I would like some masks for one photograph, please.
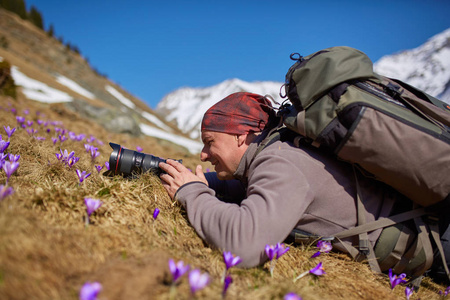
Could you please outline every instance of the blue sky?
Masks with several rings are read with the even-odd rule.
[[[289,58],[290,53],[298,52],[305,56],[322,49],[334,46],[350,46],[365,52],[374,62],[383,56],[419,46],[432,36],[450,27],[450,0],[401,0],[353,1],[347,0],[313,1],[262,0],[194,1],[160,1],[87,0],[67,1],[45,0],[26,0],[27,8],[33,5],[42,13],[45,28],[53,24],[56,37],[63,37],[64,42],[77,46],[83,56],[88,58],[91,65],[153,108],[167,94],[181,87],[205,87],[214,85],[232,77],[247,81],[284,81],[285,74],[292,62]]]

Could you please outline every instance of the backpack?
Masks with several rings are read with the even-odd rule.
[[[282,123],[261,143],[257,153],[274,140],[279,139],[284,129],[296,133],[294,144],[308,143],[354,165],[356,183],[361,173],[387,184],[413,201],[415,209],[367,224],[364,219],[365,210],[357,183],[358,226],[332,237],[339,243],[342,238],[359,235],[359,245],[349,247],[341,243],[353,257],[365,257],[374,271],[380,272],[393,268],[396,273],[405,272],[417,279],[432,265],[433,253],[429,235],[432,235],[443,257],[444,267],[449,275],[443,254],[433,207],[450,202],[450,106],[403,82],[374,73],[372,62],[363,52],[349,47],[332,47],[303,57],[296,53],[290,56],[295,62],[286,73],[285,96],[280,90],[280,97],[289,99],[292,105],[286,102],[280,106],[278,113]],[[367,232],[384,227],[377,244],[384,242],[376,253],[368,241]],[[407,221],[414,223],[416,230],[410,230],[411,226],[403,226]],[[302,240],[304,234],[293,232],[297,240]]]

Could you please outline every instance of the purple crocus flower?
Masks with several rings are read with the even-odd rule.
[[[233,281],[230,275],[226,276],[224,280],[224,284],[222,294],[223,298],[224,298],[229,287],[229,286],[232,282]]]
[[[154,212],[153,213],[153,218],[155,221],[160,212],[160,209],[159,208],[155,208]]]
[[[63,153],[61,149],[59,149],[59,152],[61,152],[61,161],[63,162],[70,167],[80,159],[79,157],[75,157],[75,153],[76,152],[72,151],[70,153],[65,149]],[[57,155],[56,157],[58,157]]]
[[[11,154],[8,154],[9,161],[12,162],[16,162],[20,159],[20,155],[14,155],[10,153]]]
[[[86,174],[86,171],[82,171],[81,173],[81,171],[77,169],[76,172],[80,182],[80,184],[88,177],[92,174],[90,173]]]
[[[33,136],[39,131],[33,128],[29,128],[25,130],[27,131],[27,133],[31,136]]]
[[[8,142],[9,140],[15,131],[16,129],[15,127],[11,129],[10,126],[5,127],[4,125],[4,127],[5,131],[8,137]]]
[[[99,165],[95,165],[96,170],[97,168],[98,173],[100,173],[103,168],[103,166]]]
[[[87,197],[83,199],[85,200],[84,201],[86,206],[88,216],[89,216],[95,211],[103,204],[102,201],[95,199]]]
[[[169,261],[169,269],[172,275],[174,283],[190,269],[189,265],[187,265],[185,266],[183,261],[178,261],[176,264],[171,258]]]
[[[301,297],[295,293],[294,292],[290,292],[285,295],[283,299],[286,300],[302,300],[302,297]]]
[[[317,276],[321,276],[326,274],[323,267],[322,268],[322,263],[321,261],[318,265],[310,270],[309,269],[309,273]]]
[[[53,137],[51,138],[54,145],[55,145],[58,140],[57,138]]]
[[[70,168],[77,162],[78,162],[80,158],[79,157],[75,157],[74,156],[70,157],[66,162],[66,165],[70,166],[68,167]]]
[[[96,282],[90,283],[92,282],[86,282],[83,286],[80,291],[79,299],[82,300],[97,300],[97,296],[102,289],[102,285],[100,283]]]
[[[277,255],[275,248],[275,246],[271,245],[266,245],[265,248],[265,252],[269,259],[270,260],[272,261],[275,257],[276,259],[276,253]]]
[[[290,248],[285,245],[286,244],[277,243],[275,246],[271,245],[266,245],[265,248],[266,255],[268,256],[269,260],[277,259],[279,258],[289,250]]]
[[[59,160],[61,160],[63,156],[63,154],[61,153],[55,153],[56,158]]]
[[[67,137],[64,135],[59,135],[58,137],[61,143],[67,140]]]
[[[9,147],[10,143],[11,142],[2,140],[1,135],[0,136],[0,153],[2,153]]]
[[[139,146],[136,146],[136,151],[138,152],[142,152],[143,150],[143,148]]]
[[[223,256],[226,267],[226,270],[230,269],[232,267],[237,265],[242,262],[242,260],[239,256],[235,256],[230,252],[225,252],[227,251],[223,252]]]
[[[318,256],[322,253],[329,253],[332,249],[332,247],[331,242],[322,240],[319,240],[317,244],[317,246],[319,249],[319,251],[318,251],[311,256],[311,258],[317,257]]]
[[[77,134],[71,131],[69,131],[68,135],[71,140],[76,140],[77,138]]]
[[[100,154],[100,152],[96,151],[99,149],[95,147],[91,147],[90,152],[92,160],[94,161],[96,157],[98,157]]]
[[[0,185],[0,202],[8,196],[14,193],[14,191],[12,187],[8,187],[7,185]]]
[[[107,170],[110,170],[110,166],[109,162],[105,162],[105,166]]]
[[[16,171],[19,166],[19,162],[15,162],[5,161],[2,167],[6,174],[7,178],[6,182],[7,180],[7,183],[9,179],[12,174]]]
[[[16,121],[21,125],[25,122],[25,118],[21,116],[16,116]]]
[[[27,126],[30,127],[32,126],[34,122],[30,120],[29,119],[26,123]]]
[[[283,244],[279,243],[278,242],[275,246],[271,245],[266,245],[265,248],[265,252],[271,262],[270,267],[270,272],[272,278],[273,276],[273,272],[276,262],[276,260],[289,250],[289,249],[290,248]]]
[[[189,282],[191,290],[191,293],[194,294],[199,290],[203,289],[205,287],[209,284],[209,275],[206,273],[201,274],[200,270],[197,269],[193,270],[189,273]]]
[[[405,295],[407,300],[409,300],[412,295],[414,291],[414,289],[410,287],[406,287],[405,290]]]
[[[405,280],[406,276],[405,272],[399,275],[400,276],[394,275],[393,276],[392,269],[389,269],[389,278],[391,286],[391,289],[393,289],[399,284],[406,283],[407,281]]]
[[[285,245],[286,244],[277,243],[276,247],[275,245],[275,250],[277,255],[277,259],[278,259],[290,249],[290,248]]]

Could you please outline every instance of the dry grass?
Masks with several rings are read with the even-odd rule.
[[[54,145],[50,138],[55,133],[46,134],[41,127],[36,135],[46,137],[43,141],[36,140],[23,129],[15,131],[7,152],[21,155],[19,169],[8,182],[15,192],[0,203],[0,299],[77,299],[80,288],[87,281],[99,281],[103,287],[98,299],[170,299],[171,277],[168,268],[168,259],[180,260],[211,275],[211,285],[195,294],[198,299],[220,299],[222,288],[221,278],[224,266],[221,252],[204,244],[187,222],[184,210],[167,196],[157,177],[147,174],[133,180],[105,177],[94,169],[94,164],[102,164],[108,160],[111,150],[107,143],[111,141],[129,148],[143,147],[144,152],[164,157],[182,158],[185,165],[194,170],[198,158],[159,144],[155,139],[112,134],[58,105],[51,106],[31,101],[0,98],[0,132],[6,138],[2,125],[16,127],[16,117],[9,111],[13,107],[29,120],[63,121],[65,129],[94,136],[105,143],[98,148],[101,154],[93,163],[84,148],[84,143],[70,140]],[[282,299],[285,294],[292,291],[302,295],[303,299],[405,299],[403,287],[396,287],[392,292],[386,275],[373,275],[366,264],[353,262],[343,254],[330,254],[310,259],[315,247],[293,247],[278,261],[272,279],[268,271],[268,265],[249,269],[231,268],[232,282],[227,295],[227,299]],[[422,289],[411,299],[439,299],[438,291],[445,288],[425,278]],[[104,204],[90,217],[91,224],[86,229],[84,222],[86,215],[83,197],[99,198]],[[55,155],[60,148],[75,152],[81,159],[71,169],[59,162]],[[315,266],[321,260],[328,274],[319,278],[307,276],[293,283],[294,276]],[[188,279],[183,278],[176,288],[175,299],[190,299]],[[75,172],[76,168],[93,173],[80,186]],[[155,208],[162,210],[157,219],[153,221],[152,214]],[[0,185],[6,182],[5,172],[0,171]],[[24,109],[30,110],[28,115],[23,114]],[[39,128],[35,121],[33,128]]]

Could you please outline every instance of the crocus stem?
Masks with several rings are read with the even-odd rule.
[[[176,287],[174,283],[173,283],[170,288],[169,300],[170,299],[175,299],[176,291]]]
[[[305,276],[310,272],[308,271],[306,271],[302,273],[293,280],[294,283],[299,279]]]
[[[86,215],[85,222],[85,227],[87,228],[89,225],[89,215]]]
[[[225,269],[222,276],[221,281],[222,285],[225,281],[226,276],[227,272],[227,269]]]
[[[273,273],[276,261],[277,260],[273,259],[270,264],[270,274],[273,279]]]

